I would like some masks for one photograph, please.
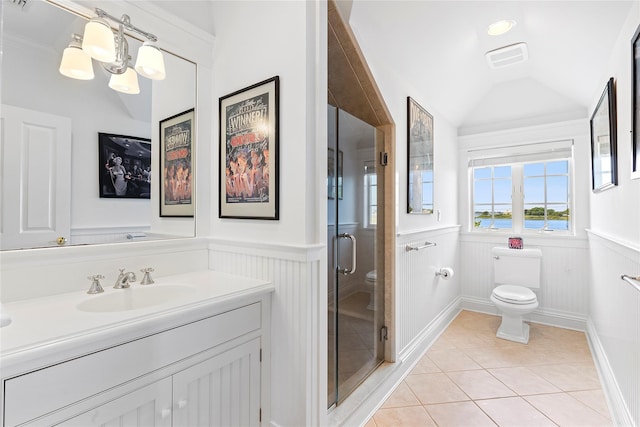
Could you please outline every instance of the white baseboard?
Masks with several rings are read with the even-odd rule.
[[[582,331],[586,331],[586,318],[572,313],[559,312],[551,310],[538,309],[526,317],[527,321],[568,329]],[[498,311],[489,299],[470,297],[461,297],[461,308],[472,311],[495,315],[499,315]]]
[[[611,412],[613,425],[618,426],[635,426],[629,410],[626,405],[621,391],[616,380],[603,347],[600,341],[594,325],[590,319],[588,319],[586,333],[591,352],[594,358],[595,363],[600,379],[610,412]]]
[[[398,361],[394,363],[384,363],[356,390],[343,402],[328,414],[328,426],[363,426],[378,409],[404,379],[427,351],[455,318],[461,310],[461,303],[460,298],[456,298],[404,349],[400,353]]]

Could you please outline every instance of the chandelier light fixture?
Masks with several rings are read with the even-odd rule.
[[[72,41],[64,51],[59,70],[61,74],[74,79],[89,80],[94,78],[92,59],[98,61],[111,75],[109,83],[109,87],[117,91],[129,94],[138,94],[140,91],[137,78],[138,74],[153,80],[163,80],[166,76],[163,57],[159,48],[152,43],[157,42],[157,37],[132,25],[129,16],[125,14],[119,19],[96,7],[96,17],[90,20],[85,26],[84,35],[72,34]],[[133,68],[127,40],[124,33],[124,29],[138,33],[147,39],[138,50],[137,59]],[[118,31],[114,33],[107,19],[118,23]]]

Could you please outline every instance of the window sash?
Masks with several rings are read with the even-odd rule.
[[[475,227],[476,215],[476,205],[493,206],[494,211],[499,210],[504,204],[497,204],[493,198],[494,187],[498,178],[493,177],[481,179],[475,179],[474,169],[485,167],[497,167],[511,165],[511,181],[512,185],[511,198],[511,228],[497,228],[501,230],[512,232],[531,232],[539,230],[545,230],[548,225],[547,209],[562,210],[553,208],[563,206],[570,211],[566,229],[560,228],[553,229],[561,233],[570,233],[575,222],[575,212],[572,205],[573,155],[573,141],[569,140],[559,141],[496,149],[470,151],[469,166],[470,175],[471,226],[472,230],[479,230]],[[544,201],[526,200],[527,207],[533,203],[545,207],[544,224],[543,228],[527,228],[526,220],[524,211],[525,207],[524,186],[525,178],[540,177],[544,179]],[[547,173],[547,167],[544,168],[544,175],[530,175],[524,176],[524,164],[555,162],[553,161],[564,160],[568,161],[567,173]],[[550,200],[547,195],[547,178],[562,176],[567,177],[567,200]],[[491,181],[492,199],[489,203],[484,201],[480,202],[476,200],[475,185],[481,181]],[[494,225],[496,218],[492,215],[490,229],[496,229]],[[484,226],[481,230],[488,230]]]

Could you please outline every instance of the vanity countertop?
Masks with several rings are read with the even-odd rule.
[[[141,285],[136,281],[127,289],[113,289],[112,284],[103,280],[104,293],[91,295],[83,291],[74,292],[4,304],[4,308],[11,319],[11,324],[0,328],[0,367],[5,378],[40,367],[77,357],[192,322],[255,302],[259,298],[274,291],[273,285],[269,282],[213,271],[201,271],[190,273],[154,278],[155,283],[151,285]],[[189,291],[146,307],[116,311],[84,311],[78,308],[88,302],[99,309],[101,305],[92,303],[91,299],[123,295],[118,293],[138,291],[137,287],[148,289],[155,287],[179,288]],[[144,297],[146,290],[141,289],[137,297]]]

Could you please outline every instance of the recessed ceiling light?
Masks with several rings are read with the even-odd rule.
[[[516,21],[512,20],[500,20],[489,25],[488,30],[488,34],[494,36],[500,35],[505,33],[512,29],[516,25]]]

